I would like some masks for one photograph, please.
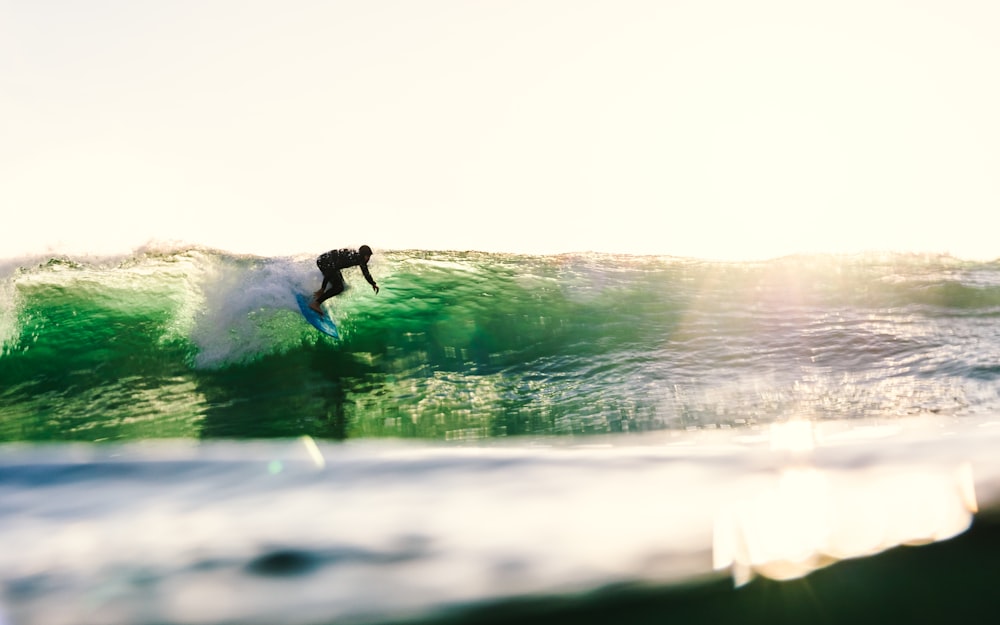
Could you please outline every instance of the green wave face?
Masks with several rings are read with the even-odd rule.
[[[408,251],[377,255],[371,268],[382,290],[375,296],[356,269],[344,270],[348,291],[330,301],[328,310],[343,334],[340,342],[323,337],[300,317],[293,295],[320,286],[313,258],[259,258],[200,249],[106,262],[56,259],[10,272],[0,286],[0,440],[92,440],[175,437],[269,437],[273,436],[475,438],[517,435],[567,435],[671,428],[736,427],[794,416],[845,418],[992,409],[997,400],[988,388],[1000,371],[987,357],[1000,341],[993,328],[1000,309],[1000,268],[939,257],[798,257],[753,264],[711,263],[676,258],[593,255],[544,256]]]

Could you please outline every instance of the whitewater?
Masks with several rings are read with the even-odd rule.
[[[303,320],[293,296],[319,287],[314,253],[268,257],[183,245],[114,257],[50,256],[5,261],[0,272],[0,532],[7,547],[0,556],[0,618],[14,623],[527,622],[569,617],[582,622],[637,622],[684,613],[691,622],[827,620],[860,622],[935,615],[945,596],[962,599],[949,616],[987,608],[990,564],[980,556],[994,544],[1000,470],[994,451],[1000,432],[1000,263],[933,254],[800,255],[752,262],[592,253],[549,255],[377,249],[370,268],[382,291],[373,295],[356,269],[344,271],[348,289],[328,306],[342,339],[326,338]],[[892,577],[926,587],[924,594],[905,592],[885,580]],[[955,588],[943,590],[945,561]]]

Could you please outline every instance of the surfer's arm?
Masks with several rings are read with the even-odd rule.
[[[377,295],[379,291],[379,288],[371,275],[366,262],[359,265],[364,276],[367,281],[372,287]]]

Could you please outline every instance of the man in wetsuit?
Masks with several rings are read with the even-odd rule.
[[[325,314],[320,305],[326,300],[342,292],[345,288],[341,270],[349,267],[360,266],[365,278],[377,295],[379,288],[369,272],[368,263],[373,253],[370,247],[363,244],[357,251],[348,249],[332,250],[320,255],[317,260],[317,265],[323,275],[323,280],[321,288],[315,292],[309,307],[321,315]]]

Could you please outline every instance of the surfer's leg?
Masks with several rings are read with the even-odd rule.
[[[314,292],[314,300],[319,298],[323,294],[326,289],[328,282],[328,280],[324,274],[324,278],[322,283],[320,289]]]
[[[329,254],[331,253],[324,253],[317,259],[316,263],[323,276],[323,280],[320,289],[314,292],[314,304],[323,294],[331,280],[331,275],[339,273]]]
[[[309,308],[321,315],[325,314],[320,304],[327,299],[343,291],[344,287],[343,279],[339,269],[334,266],[327,263],[326,254],[316,262],[323,275],[323,281],[319,290],[314,292],[314,296],[309,304]],[[327,284],[331,286],[327,290]]]
[[[344,282],[340,271],[336,269],[328,273],[324,273],[324,285],[329,282],[330,288],[320,294],[315,300],[317,305],[330,298],[340,293],[344,290]]]

